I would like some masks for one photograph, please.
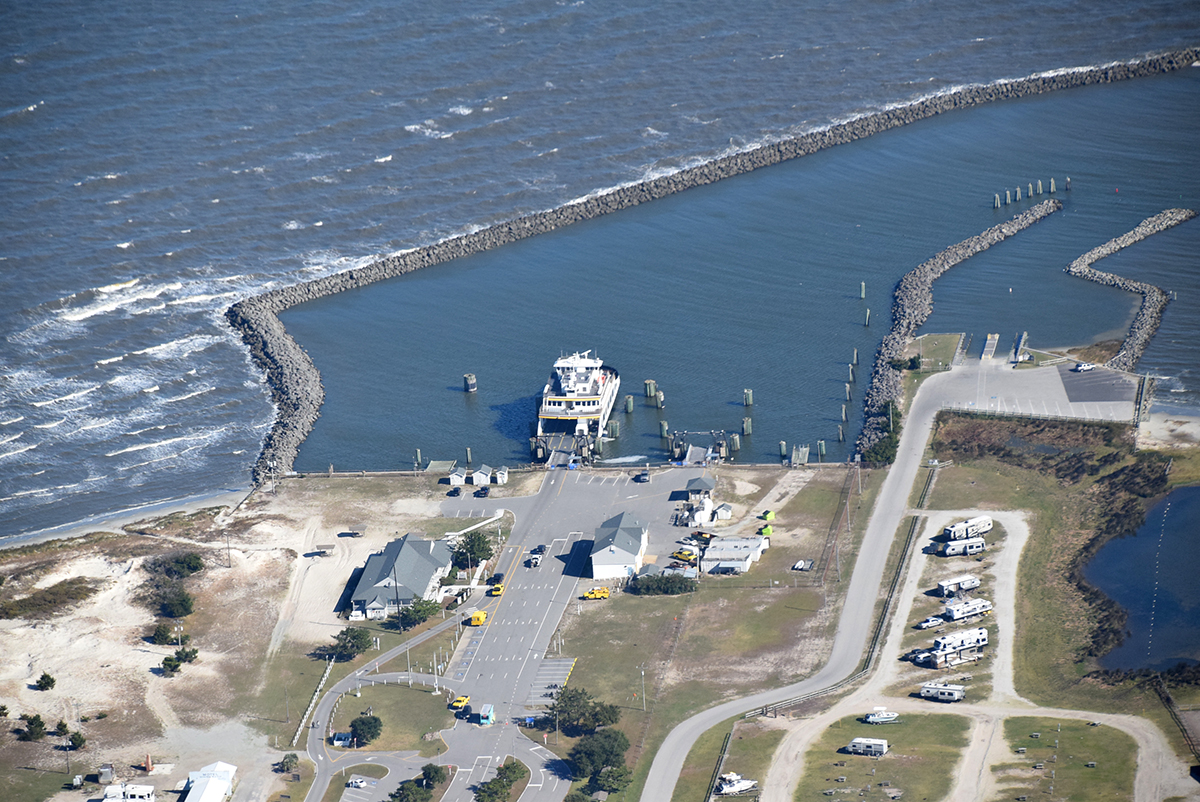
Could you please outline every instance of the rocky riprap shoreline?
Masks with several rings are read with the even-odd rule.
[[[1124,371],[1132,371],[1145,351],[1161,322],[1163,312],[1169,301],[1168,293],[1153,285],[1128,279],[1095,269],[1090,266],[1100,259],[1113,254],[1126,247],[1195,217],[1197,213],[1193,210],[1176,208],[1167,210],[1145,220],[1131,231],[1092,250],[1072,262],[1065,270],[1067,274],[1142,295],[1143,299],[1140,308],[1118,353],[1106,363],[1106,367]]]
[[[665,176],[599,194],[550,210],[533,213],[423,247],[385,257],[369,265],[309,282],[275,290],[241,301],[227,310],[226,317],[246,343],[256,364],[264,371],[278,416],[251,471],[256,485],[268,478],[272,461],[280,474],[290,471],[298,449],[316,421],[324,397],[316,366],[278,321],[278,313],[294,305],[462,257],[733,176],[840,145],[950,111],[1086,85],[1101,84],[1176,71],[1200,60],[1200,49],[1191,48],[1119,64],[1069,70],[986,85],[969,86],[839,123],[825,129],[754,148]]]
[[[898,400],[902,392],[902,371],[892,366],[893,361],[902,359],[906,347],[919,327],[927,320],[933,309],[932,283],[951,268],[1032,225],[1062,208],[1062,202],[1051,199],[1042,202],[1007,221],[945,249],[903,276],[897,285],[891,310],[892,318],[891,330],[883,339],[876,354],[872,375],[864,399],[864,414],[863,427],[855,446],[856,453],[861,454],[888,435],[890,423],[889,404]]]

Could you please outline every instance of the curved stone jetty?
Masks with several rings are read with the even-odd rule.
[[[386,256],[368,265],[309,282],[274,290],[242,301],[227,310],[226,318],[241,334],[258,366],[265,372],[278,416],[251,471],[256,485],[269,476],[269,464],[274,461],[278,472],[290,471],[298,448],[316,421],[323,398],[320,376],[307,355],[291,338],[277,319],[278,313],[294,305],[493,248],[662,197],[863,138],[946,112],[1070,88],[1173,72],[1200,61],[1200,49],[1189,48],[1122,63],[1064,70],[984,85],[967,86],[851,119],[813,132],[758,147],[651,180],[598,193],[554,209],[532,213],[427,246]]]
[[[1140,308],[1118,353],[1106,363],[1106,367],[1124,371],[1132,371],[1143,354],[1161,322],[1163,312],[1169,301],[1167,293],[1153,285],[1128,279],[1114,274],[1096,270],[1091,267],[1095,262],[1122,249],[1197,216],[1194,210],[1177,208],[1167,210],[1145,220],[1131,231],[1088,252],[1071,263],[1064,271],[1068,274],[1142,295],[1143,299]]]
[[[905,348],[919,327],[928,319],[933,307],[932,287],[934,281],[952,267],[1023,230],[1062,208],[1062,203],[1056,200],[1047,200],[1005,222],[943,250],[902,277],[896,287],[892,309],[892,327],[881,343],[876,355],[871,381],[865,395],[863,427],[855,446],[857,453],[861,454],[887,435],[890,417],[888,404],[899,399],[902,391],[902,372],[892,366],[892,361],[902,359]]]

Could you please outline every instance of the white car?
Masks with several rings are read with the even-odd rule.
[[[943,619],[939,617],[929,617],[919,623],[918,628],[923,630],[940,626],[945,623]]]
[[[1076,364],[1075,369],[1076,372],[1085,372],[1093,370],[1097,367],[1094,363],[1081,362]]]
[[[359,777],[355,777],[347,782],[347,787],[354,788],[364,788],[367,784],[365,779]]]

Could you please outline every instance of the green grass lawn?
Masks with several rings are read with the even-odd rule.
[[[1028,717],[1013,717],[1005,720],[1004,733],[1012,758],[991,768],[1003,791],[996,799],[1011,799],[1024,794],[1034,799],[1046,798],[1052,785],[1054,799],[1087,802],[1106,800],[1127,800],[1132,798],[1137,751],[1136,742],[1124,732],[1103,725],[1091,726],[1085,721]],[[1017,748],[1026,748],[1025,754],[1017,754]],[[1041,735],[1036,740],[1030,736],[1035,732]],[[1041,763],[1042,769],[1033,768]]]
[[[433,694],[430,687],[378,684],[373,686],[363,684],[360,698],[352,693],[344,696],[333,721],[333,729],[338,732],[348,731],[350,722],[369,708],[383,721],[382,735],[368,746],[371,751],[398,751],[417,750],[424,757],[437,756],[445,747],[440,738],[430,741],[423,740],[424,734],[441,730],[453,725],[453,716],[446,703],[444,693]]]
[[[387,769],[375,764],[365,763],[361,764],[340,766],[337,772],[333,777],[322,798],[322,802],[337,802],[341,799],[347,788],[346,784],[354,774],[377,779],[383,779],[389,773]],[[294,793],[290,796],[294,802],[302,802],[303,796]],[[308,789],[303,789],[305,794]],[[309,781],[311,785],[311,776]]]
[[[671,802],[691,802],[695,800],[703,800],[711,780],[713,771],[720,756],[725,737],[732,729],[738,718],[731,718],[703,733],[696,741],[690,750],[676,784]]]
[[[808,802],[825,798],[824,791],[835,788],[839,799],[845,794],[857,799],[874,800],[890,800],[885,791],[902,791],[904,800],[940,800],[949,791],[953,771],[967,742],[969,718],[945,714],[905,714],[900,722],[883,727],[864,724],[855,716],[846,717],[831,725],[805,755],[805,770],[794,797],[797,802]],[[888,740],[890,749],[881,759],[838,752],[856,737],[882,738]]]

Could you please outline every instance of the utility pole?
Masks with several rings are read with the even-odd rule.
[[[645,680],[645,663],[638,667],[641,673],[642,700],[643,708],[643,712],[646,712]]]
[[[287,723],[290,723],[290,704],[286,684],[285,687],[285,708],[287,719]]]

